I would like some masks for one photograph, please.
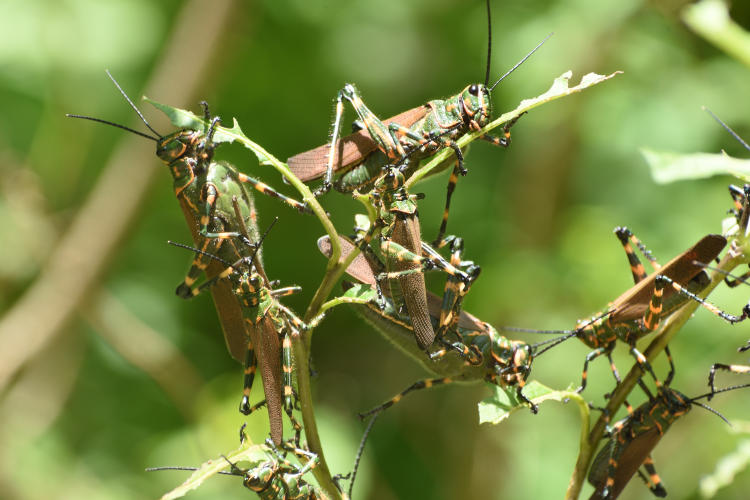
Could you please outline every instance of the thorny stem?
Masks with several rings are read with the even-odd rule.
[[[640,366],[635,364],[624,379],[614,390],[606,407],[607,411],[602,413],[585,442],[582,443],[578,458],[565,496],[566,500],[574,500],[578,498],[595,450],[605,431],[607,415],[615,415],[617,411],[642,375]],[[699,305],[696,301],[691,301],[666,320],[661,331],[643,353],[650,363],[664,349],[676,334],[692,316]],[[747,251],[743,248],[735,248],[733,243],[729,251],[722,259],[717,268],[730,273],[738,265],[748,262]],[[698,295],[703,299],[723,281],[726,275],[714,270],[711,276],[711,283]]]

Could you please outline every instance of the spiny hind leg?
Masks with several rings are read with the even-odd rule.
[[[626,227],[618,227],[613,231],[621,243],[628,259],[634,281],[636,284],[647,277],[647,274],[642,263],[636,254],[631,243],[640,249],[642,253],[649,261],[655,271],[658,271],[661,267],[652,255],[637,237]]]

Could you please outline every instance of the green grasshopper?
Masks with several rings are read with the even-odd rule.
[[[261,500],[317,500],[325,497],[311,484],[304,481],[303,476],[317,465],[318,459],[317,455],[305,449],[300,448],[289,441],[282,444],[283,454],[271,440],[267,440],[266,445],[255,445],[256,449],[263,455],[264,459],[257,461],[252,468],[243,469],[224,457],[231,467],[229,472],[219,472],[222,474],[242,477],[244,486],[256,493]],[[286,451],[291,451],[295,456],[307,462],[301,467],[294,464],[285,458]],[[157,467],[147,469],[148,471],[165,470],[182,470],[195,471],[200,469],[193,467]],[[244,431],[240,433],[244,438]]]
[[[715,410],[697,401],[703,398],[709,398],[718,393],[749,387],[750,384],[735,386],[690,398],[669,387],[674,371],[673,365],[664,384],[657,384],[656,396],[652,395],[645,385],[641,385],[650,400],[634,410],[628,405],[628,416],[614,424],[609,432],[609,437],[606,443],[597,454],[591,466],[588,480],[596,488],[590,499],[607,499],[616,499],[636,472],[655,496],[664,497],[667,493],[654,467],[651,453],[665,433],[675,421],[690,411],[693,405],[701,406],[716,414],[729,424],[729,422]],[[641,466],[645,469],[645,473],[640,470]]]
[[[484,84],[470,84],[459,93],[444,100],[433,100],[423,105],[382,121],[365,105],[354,84],[347,84],[337,94],[335,118],[331,143],[296,155],[287,160],[290,170],[305,182],[322,177],[324,182],[315,192],[316,196],[328,191],[333,187],[340,192],[369,191],[381,173],[384,165],[399,165],[407,178],[416,170],[422,160],[445,148],[452,148],[456,157],[456,163],[448,184],[445,209],[438,236],[434,241],[435,246],[441,241],[445,233],[452,194],[459,176],[467,174],[462,152],[455,141],[467,133],[477,131],[489,123],[491,115],[491,93],[498,84],[531,56],[549,37],[544,40],[494,83],[490,85],[491,38],[490,5],[487,0],[488,34],[488,54]],[[339,139],[345,99],[352,105],[364,129]],[[506,147],[510,144],[510,129],[518,118],[504,125],[502,138],[483,134],[482,139],[499,146]],[[336,183],[332,183],[333,171],[344,172]],[[448,167],[447,161],[430,174],[438,173]]]
[[[214,144],[211,139],[220,118],[210,118],[207,104],[203,103],[206,123],[210,124],[205,131],[182,129],[168,135],[162,136],[152,128],[143,115],[108,71],[109,77],[129,104],[155,137],[106,120],[80,115],[66,115],[71,117],[90,120],[117,127],[156,142],[156,154],[167,166],[174,181],[174,191],[186,220],[196,246],[207,253],[217,255],[225,261],[232,262],[249,252],[257,238],[256,212],[252,195],[245,186],[250,185],[259,191],[277,198],[301,212],[308,212],[304,204],[275,191],[265,184],[242,173],[228,163],[213,161]],[[242,318],[242,309],[227,282],[221,281],[211,291],[220,319],[228,349],[232,356],[241,363],[244,358],[247,335],[256,336],[253,331],[246,331],[246,326]],[[177,294],[185,299],[202,270],[210,279],[223,269],[220,263],[198,254],[192,264],[184,280],[177,288]],[[249,229],[249,242],[240,237],[239,223],[232,204],[235,199],[239,202],[242,223]],[[265,277],[261,261],[261,254],[257,253],[255,264],[256,270]]]
[[[314,500],[324,498],[316,488],[302,479],[303,475],[315,467],[319,458],[313,453],[287,443],[286,448],[291,450],[297,457],[307,459],[306,463],[301,467],[296,466],[287,460],[279,452],[273,442],[268,441],[266,446],[270,449],[267,453],[268,460],[257,465],[251,469],[242,469],[230,462],[232,474],[243,476],[243,485],[256,493],[261,500]]]
[[[529,375],[533,359],[542,353],[537,347],[550,342],[533,345],[503,337],[488,323],[482,321],[464,311],[460,311],[451,325],[449,334],[455,337],[457,343],[480,356],[476,362],[467,361],[466,356],[453,353],[429,357],[414,344],[415,329],[409,321],[398,314],[397,307],[391,300],[385,298],[385,305],[379,303],[380,298],[376,291],[378,270],[382,264],[373,263],[370,255],[358,254],[345,272],[361,283],[357,285],[349,285],[344,297],[350,298],[359,313],[389,340],[408,355],[415,359],[428,371],[441,377],[418,381],[387,402],[362,415],[373,414],[390,407],[411,391],[457,382],[471,383],[483,380],[504,387],[515,387],[518,400],[529,405],[533,413],[537,412],[537,406],[525,397],[522,390]],[[437,325],[441,314],[442,301],[429,292],[427,305],[431,320]],[[318,240],[318,245],[323,255],[330,256],[332,247],[326,235]],[[342,247],[342,259],[354,250],[354,244],[343,237],[339,239]],[[464,349],[454,348],[460,353]],[[561,341],[555,338],[554,343]]]
[[[386,260],[386,268],[389,272],[379,274],[377,282],[378,290],[382,280],[389,280],[393,296],[403,301],[414,329],[416,342],[422,350],[427,350],[436,338],[429,318],[424,271],[438,269],[458,278],[468,287],[474,278],[451,264],[430,247],[422,242],[416,203],[418,196],[409,194],[403,186],[405,179],[403,174],[397,167],[389,167],[384,175],[377,180],[370,196],[377,210],[377,214],[375,219],[358,243],[360,250],[366,249],[373,237],[377,235],[380,243],[379,247]],[[393,280],[398,280],[398,290]],[[423,251],[431,257],[422,256]]]
[[[586,388],[588,364],[597,357],[604,355],[608,357],[612,371],[618,384],[620,379],[611,357],[611,353],[619,341],[630,345],[630,352],[642,368],[647,371],[658,381],[648,361],[637,349],[635,345],[640,338],[656,330],[662,321],[691,300],[695,300],[716,315],[732,323],[744,320],[747,314],[733,317],[695,295],[706,287],[710,281],[703,267],[716,258],[726,244],[726,239],[719,235],[708,235],[661,267],[643,245],[627,228],[616,228],[615,233],[623,246],[629,261],[635,285],[610,303],[607,310],[586,321],[580,321],[573,330],[559,330],[543,331],[506,327],[500,330],[574,335],[593,350],[586,356],[579,393]],[[630,242],[638,246],[656,272],[648,277],[641,261],[635,254]]]
[[[262,238],[252,255],[245,256],[230,264],[218,256],[185,245],[175,244],[220,262],[226,266],[223,271],[190,291],[190,296],[196,296],[223,279],[228,281],[241,306],[244,322],[258,332],[259,342],[254,344],[254,339],[248,338],[246,347],[244,387],[240,410],[243,414],[249,414],[261,404],[250,407],[249,398],[258,361],[260,365],[273,442],[278,445],[282,442],[282,428],[281,409],[283,396],[283,407],[295,430],[295,442],[299,442],[301,427],[293,415],[294,404],[291,344],[291,337],[299,335],[300,331],[314,328],[323,318],[323,313],[306,324],[289,309],[279,302],[278,298],[300,291],[299,287],[272,289],[269,280],[259,273],[255,265],[255,255],[261,246]],[[259,349],[260,356],[256,357],[255,348]],[[240,211],[239,205],[235,203],[236,211]]]

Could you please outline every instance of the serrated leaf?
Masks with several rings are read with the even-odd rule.
[[[528,410],[529,405],[518,399],[515,387],[500,387],[493,384],[487,384],[492,389],[493,394],[478,404],[479,416],[480,423],[488,423],[496,425],[507,419],[513,413],[519,410]],[[534,403],[538,405],[547,400],[554,400],[560,402],[570,397],[570,390],[558,391],[532,380],[523,388],[523,394]]]
[[[717,175],[731,175],[750,182],[750,160],[734,158],[725,154],[698,153],[686,154],[640,149],[651,170],[651,174],[655,182],[662,184],[682,180],[705,178]]]
[[[162,496],[160,500],[170,500],[181,498],[189,492],[198,488],[205,480],[218,473],[226,469],[231,467],[229,462],[236,464],[239,462],[250,462],[250,468],[255,467],[262,462],[267,460],[267,455],[270,451],[268,447],[264,445],[242,445],[237,450],[225,455],[226,459],[221,456],[215,459],[210,460],[201,465],[188,479],[179,486]]]
[[[163,104],[144,96],[142,99],[149,103],[165,114],[173,125],[179,128],[203,131],[207,130],[210,124],[200,117],[190,111]],[[245,136],[234,118],[232,128],[217,127],[212,139],[214,143],[231,143],[235,141],[238,135]]]
[[[584,75],[578,85],[570,87],[569,83],[573,72],[569,70],[554,80],[550,88],[539,96],[523,100],[519,104],[514,110],[504,113],[480,130],[463,136],[455,142],[460,148],[464,148],[472,141],[528,111],[550,101],[579,92],[587,88],[608,80],[623,72],[617,71],[607,75],[592,73]],[[446,148],[424,164],[406,181],[405,188],[409,189],[415,184],[435,170],[453,153],[450,148]]]
[[[524,112],[540,105],[558,98],[582,91],[587,88],[610,79],[617,75],[622,73],[622,71],[617,71],[607,75],[602,75],[594,73],[588,73],[582,77],[579,84],[573,87],[569,87],[569,82],[572,77],[572,71],[569,70],[554,80],[552,85],[547,92],[533,98],[523,100],[514,111],[520,111]]]

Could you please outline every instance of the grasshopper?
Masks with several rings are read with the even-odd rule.
[[[465,311],[457,312],[455,322],[451,323],[449,334],[456,338],[456,343],[479,355],[479,362],[470,362],[463,356],[445,355],[428,357],[414,344],[415,329],[411,323],[399,315],[393,302],[385,299],[386,307],[378,304],[379,298],[375,290],[379,265],[363,254],[358,254],[345,272],[361,283],[357,285],[349,285],[345,297],[350,297],[356,308],[377,330],[404,352],[422,364],[423,368],[441,377],[418,381],[387,402],[361,416],[376,413],[390,407],[411,391],[457,382],[471,383],[483,380],[504,387],[515,387],[518,400],[528,405],[535,414],[537,406],[525,397],[522,390],[529,375],[533,359],[544,351],[537,351],[537,347],[550,342],[533,345],[503,337],[489,324],[478,319]],[[442,301],[431,293],[427,293],[427,305],[431,320],[437,325],[441,314]],[[331,242],[326,236],[318,239],[318,246],[324,255],[331,256]],[[341,236],[342,259],[354,250],[354,244]],[[465,348],[454,348],[460,353]]]
[[[184,129],[162,136],[152,128],[143,115],[108,71],[109,77],[132,108],[155,137],[109,121],[86,116],[68,114],[69,117],[86,119],[117,127],[156,142],[156,154],[167,166],[174,181],[174,190],[196,246],[209,254],[214,254],[228,262],[233,262],[250,251],[258,237],[254,201],[250,191],[244,187],[249,184],[259,191],[277,198],[301,212],[309,211],[304,204],[275,191],[265,184],[242,173],[228,163],[213,161],[214,144],[211,139],[220,119],[210,117],[207,104],[203,102],[205,122],[210,124],[205,131]],[[255,337],[255,331],[247,331],[240,304],[227,282],[222,280],[210,290],[220,319],[229,353],[241,363],[245,356],[247,336]],[[198,254],[194,260],[182,283],[177,287],[177,294],[186,299],[189,295],[190,289],[203,270],[210,279],[224,269],[219,262]],[[265,278],[260,253],[256,253],[255,268]],[[240,234],[239,221],[250,230],[246,238]],[[234,213],[233,200],[239,201],[240,218]]]
[[[664,384],[658,384],[656,396],[652,395],[645,385],[641,385],[650,400],[634,410],[628,405],[628,416],[613,425],[606,443],[597,454],[592,463],[588,477],[589,481],[596,489],[589,500],[606,499],[611,500],[617,498],[633,475],[637,473],[655,496],[664,497],[667,493],[654,467],[651,453],[665,433],[675,421],[690,411],[694,404],[707,409],[729,423],[722,415],[697,400],[711,397],[717,393],[750,387],[750,384],[735,386],[690,398],[669,386],[674,374],[673,366]],[[645,469],[645,473],[640,470],[641,466]]]
[[[258,361],[260,361],[265,397],[273,442],[278,446],[282,441],[282,426],[281,409],[283,396],[283,407],[295,430],[295,442],[299,442],[301,427],[293,415],[294,403],[291,344],[291,337],[299,335],[300,331],[314,328],[323,318],[323,313],[306,324],[290,310],[279,302],[278,298],[300,291],[299,287],[272,289],[270,282],[255,268],[255,255],[261,246],[262,238],[252,255],[244,256],[231,264],[217,256],[185,245],[177,244],[220,262],[226,266],[223,271],[190,291],[190,296],[194,297],[221,280],[227,280],[242,307],[243,321],[257,333],[257,344],[252,337],[247,340],[244,366],[245,370],[243,395],[239,410],[245,414],[249,414],[263,403],[250,407],[249,398]],[[235,210],[240,211],[239,205],[235,202]],[[256,357],[256,347],[261,355]]]
[[[377,216],[357,245],[362,250],[366,248],[376,234],[380,242],[380,249],[386,259],[387,268],[390,272],[380,274],[377,281],[379,290],[381,280],[388,279],[391,284],[397,279],[400,290],[400,297],[403,301],[414,329],[416,342],[425,351],[435,340],[435,333],[432,327],[427,309],[426,286],[423,271],[439,268],[450,275],[455,276],[469,287],[474,278],[447,261],[428,245],[422,243],[416,201],[419,196],[409,194],[403,186],[405,179],[403,174],[397,167],[389,167],[384,175],[377,180],[370,197],[377,210]],[[422,255],[423,251],[431,256],[429,258]],[[395,283],[390,289],[395,292]]]
[[[580,321],[573,330],[556,330],[538,333],[573,334],[593,350],[586,356],[579,393],[586,388],[588,364],[601,355],[607,355],[615,379],[619,384],[619,376],[612,360],[611,354],[619,340],[629,345],[631,353],[642,368],[650,373],[657,380],[648,361],[637,349],[635,345],[640,338],[657,329],[661,322],[691,300],[697,301],[711,312],[732,323],[746,319],[746,313],[741,316],[730,315],[695,295],[707,286],[710,281],[703,267],[716,258],[726,244],[726,239],[719,235],[707,235],[690,248],[677,256],[663,266],[659,265],[639,240],[626,228],[615,228],[615,233],[624,248],[629,262],[635,285],[610,303],[607,310],[586,321]],[[648,277],[643,265],[631,246],[631,242],[637,246],[650,262],[656,272]],[[504,327],[500,330],[531,332],[535,330]]]
[[[223,470],[220,474],[242,477],[244,486],[257,494],[261,500],[316,500],[324,498],[317,488],[303,479],[303,475],[310,471],[317,465],[318,459],[317,455],[308,450],[300,448],[290,441],[282,443],[281,450],[271,440],[267,440],[265,445],[255,445],[256,449],[263,458],[254,462],[253,468],[244,469],[224,457],[231,469],[227,472]],[[166,470],[182,470],[195,471],[200,469],[193,467],[157,467],[147,469],[147,471]],[[291,451],[297,458],[305,460],[305,464],[300,467],[286,459],[286,451]],[[245,438],[243,425],[241,432],[241,437]]]
[[[323,177],[323,183],[315,192],[316,196],[328,191],[333,187],[340,192],[369,191],[385,165],[399,165],[407,178],[416,170],[422,160],[445,148],[452,148],[456,157],[456,163],[448,184],[445,208],[438,236],[434,241],[435,246],[441,241],[445,233],[452,195],[459,176],[467,174],[462,152],[455,141],[467,133],[477,131],[489,123],[492,112],[491,93],[497,85],[523,63],[546,41],[547,37],[493,84],[490,85],[491,40],[490,5],[487,0],[488,34],[488,53],[484,85],[480,83],[467,85],[461,92],[444,100],[433,100],[424,105],[414,108],[382,121],[367,107],[353,84],[347,84],[337,93],[335,117],[331,143],[296,155],[287,160],[290,170],[304,182]],[[339,140],[344,106],[344,101],[348,101],[356,112],[363,128]],[[518,117],[504,125],[502,138],[485,134],[480,138],[498,146],[507,147],[510,143],[510,130]],[[450,163],[446,162],[430,174],[434,174],[447,168]],[[344,173],[332,184],[333,171]]]

